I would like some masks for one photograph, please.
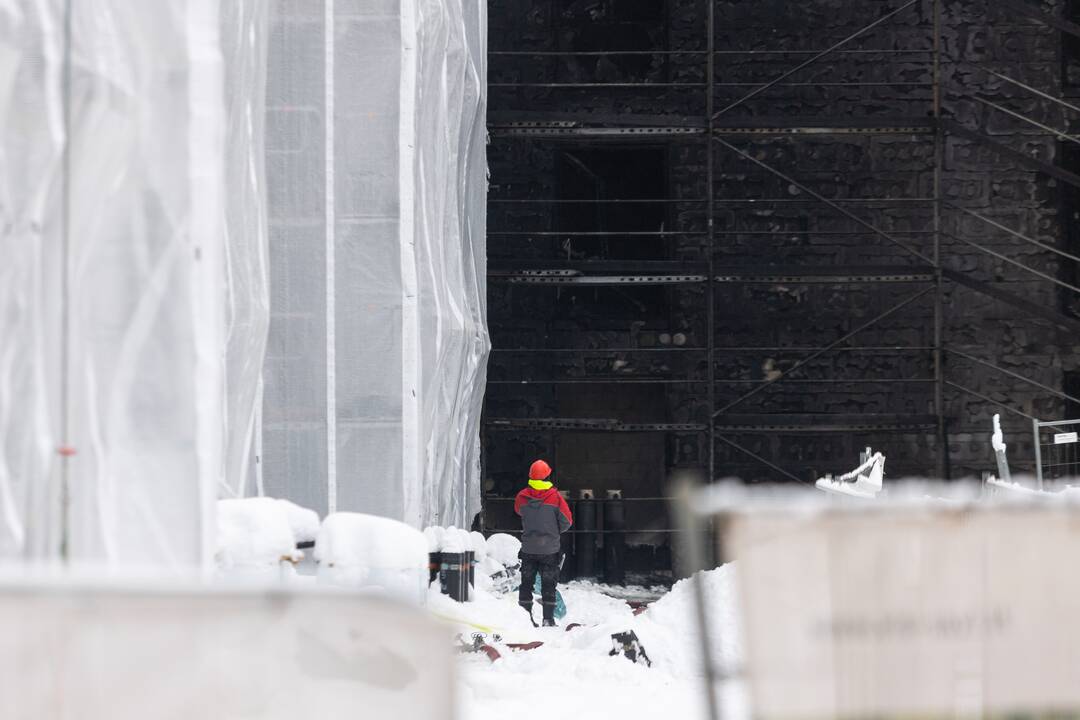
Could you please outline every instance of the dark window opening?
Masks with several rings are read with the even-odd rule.
[[[1080,189],[1068,183],[1060,183],[1061,201],[1059,218],[1062,229],[1062,249],[1074,256],[1080,256]],[[1062,142],[1059,147],[1060,166],[1071,173],[1080,174],[1080,147],[1074,143]],[[1075,287],[1080,287],[1080,263],[1065,257],[1058,257],[1059,279]],[[1059,287],[1062,312],[1080,318],[1080,294],[1066,287]]]
[[[1080,398],[1080,370],[1070,370],[1063,373],[1063,392],[1068,395],[1075,398]],[[1067,401],[1065,408],[1065,419],[1080,419],[1080,402]]]
[[[1070,95],[1080,95],[1080,38],[1068,32],[1062,32],[1062,51],[1061,55],[1062,63],[1061,79],[1064,93]],[[1080,24],[1080,0],[1066,0],[1063,9],[1063,19],[1073,23]]]
[[[559,50],[574,52],[639,52],[667,49],[667,3],[656,0],[556,0]],[[619,55],[569,56],[560,64],[558,81],[563,82],[594,83],[617,83],[659,81],[666,77],[667,59],[666,55],[637,54]]]
[[[575,202],[558,203],[555,227],[559,232],[600,232],[614,234],[601,236],[568,236],[560,249],[565,259],[602,260],[668,260],[667,243],[663,235],[634,235],[629,233],[670,231],[666,204],[657,202],[632,202],[662,199],[666,196],[666,153],[663,147],[622,147],[566,149],[558,155],[556,177],[559,199]]]

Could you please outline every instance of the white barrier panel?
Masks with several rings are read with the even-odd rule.
[[[390,718],[433,720],[453,717],[453,676],[447,634],[417,611],[350,594],[191,590],[138,590],[134,589],[0,586],[0,717],[10,720],[180,720]]]
[[[755,718],[945,717],[1080,711],[1080,574],[1075,571],[1080,552],[1080,510],[1060,507],[877,508],[860,512],[786,513],[772,512],[732,517],[724,542],[736,559],[747,650],[747,667]]]

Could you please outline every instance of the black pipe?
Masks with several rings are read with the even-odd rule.
[[[465,561],[467,565],[467,593],[475,584],[475,567],[476,563],[475,558],[475,551],[465,551]],[[469,599],[467,595],[465,599]]]
[[[581,498],[576,505],[577,513],[576,520],[577,528],[575,548],[576,577],[583,579],[597,577],[597,504],[593,498],[591,492],[583,492]]]
[[[441,560],[441,552],[429,552],[429,585],[438,577],[440,576]],[[440,587],[441,592],[445,593],[445,590]]]
[[[603,520],[605,533],[604,544],[604,556],[603,577],[605,583],[625,585],[625,532],[625,509],[620,491],[608,491],[608,497],[603,503]]]
[[[560,582],[568,582],[576,578],[576,568],[574,547],[575,545],[575,534],[572,532],[566,532],[561,535],[560,549],[563,555],[563,562],[560,574]],[[564,496],[571,511],[571,515],[574,520],[575,526],[578,521],[577,516],[577,503],[568,499],[564,492]],[[576,527],[572,527],[571,530],[576,529]]]
[[[468,598],[468,568],[465,553],[452,553],[443,551],[440,572],[441,588],[443,593],[449,595],[454,601],[465,602]]]

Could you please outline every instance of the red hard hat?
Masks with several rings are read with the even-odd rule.
[[[536,460],[531,466],[529,472],[529,480],[544,480],[548,478],[552,471],[549,465],[543,460]]]

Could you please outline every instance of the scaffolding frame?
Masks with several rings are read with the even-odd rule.
[[[799,370],[826,353],[858,350],[844,343],[924,298],[932,299],[933,339],[929,346],[892,348],[931,353],[933,377],[912,379],[933,385],[932,429],[937,445],[935,472],[942,479],[950,476],[946,388],[1031,419],[1011,398],[1004,402],[946,377],[946,357],[951,355],[1019,381],[1050,396],[1078,403],[1080,399],[947,344],[944,299],[947,283],[971,290],[1064,330],[1080,334],[1080,320],[949,266],[941,243],[946,237],[1060,288],[1080,294],[1080,288],[961,235],[945,231],[946,212],[964,214],[1022,243],[1056,255],[1063,262],[1080,262],[1079,257],[942,197],[946,138],[952,136],[978,143],[1005,158],[1080,189],[1080,175],[1014,148],[977,128],[969,128],[944,113],[947,91],[1021,123],[1045,137],[1080,144],[1080,137],[979,96],[974,89],[959,93],[943,83],[943,66],[963,64],[1069,112],[1080,113],[1080,106],[980,63],[943,56],[942,16],[945,0],[903,0],[823,50],[729,50],[716,48],[716,0],[705,0],[705,50],[571,51],[492,51],[490,56],[539,57],[648,55],[701,57],[705,64],[705,83],[492,83],[491,88],[637,89],[646,87],[704,92],[704,116],[639,116],[540,112],[528,120],[494,114],[489,126],[493,135],[574,139],[678,138],[704,144],[707,197],[605,200],[610,203],[677,203],[706,205],[706,230],[639,234],[705,237],[707,258],[706,301],[707,330],[705,347],[665,348],[557,348],[549,352],[581,353],[704,352],[708,367],[705,380],[670,380],[653,382],[708,384],[708,477],[716,480],[716,447],[721,442],[790,480],[808,482],[728,437],[730,428],[799,427],[790,414],[777,414],[777,423],[756,425],[723,421],[740,403],[781,382],[794,383]],[[716,389],[719,384],[739,384],[716,377],[716,351],[715,324],[716,297],[725,283],[780,282],[795,284],[909,282],[925,285],[835,340],[817,348],[771,348],[805,353],[795,364],[771,380],[747,382],[754,387],[717,407]],[[717,239],[729,234],[747,235],[755,232],[716,230],[717,205],[764,205],[795,202],[827,208],[858,226],[867,234],[904,250],[914,264],[863,268],[794,269],[782,273],[771,267],[724,269],[716,266]],[[734,144],[740,138],[846,135],[911,135],[914,141],[933,142],[932,193],[929,197],[833,199],[822,194]],[[777,87],[888,87],[930,88],[927,117],[853,118],[731,118],[726,114]],[[924,57],[932,82],[798,82],[798,74],[830,56],[855,55]],[[717,153],[732,155],[799,189],[801,198],[717,198],[715,193]],[[922,9],[929,18],[930,50],[904,49],[882,50],[849,48],[851,43],[910,11]],[[727,55],[796,57],[794,64],[765,83],[716,83],[716,58]],[[888,232],[848,208],[875,204],[922,203],[932,208],[931,229],[923,232]],[[1023,0],[999,0],[1009,11],[1080,39],[1080,26],[1027,5]],[[908,423],[899,417],[879,424],[850,422],[837,427],[928,428],[926,416],[913,416]],[[748,87],[748,91],[717,110],[715,88]],[[688,282],[687,276],[649,274],[648,283]],[[576,201],[493,198],[490,203],[568,203]],[[618,279],[602,275],[590,282],[608,285],[635,282],[630,274]],[[913,235],[929,236],[933,247],[921,250],[910,243]],[[567,381],[547,380],[504,381],[510,383],[541,384]],[[552,282],[589,282],[588,274]],[[604,377],[596,382],[629,382]],[[561,237],[580,233],[553,232]],[[497,347],[495,353],[516,351]],[[573,420],[549,419],[556,424]]]

